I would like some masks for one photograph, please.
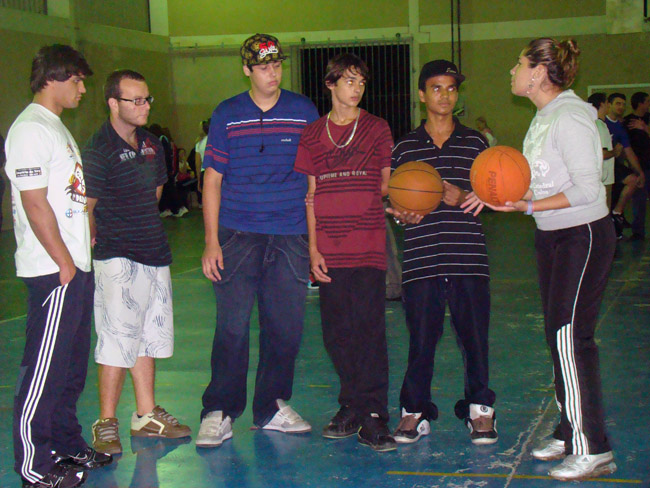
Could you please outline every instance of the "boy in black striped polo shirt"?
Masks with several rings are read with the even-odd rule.
[[[430,433],[429,421],[437,418],[438,410],[430,397],[436,345],[442,334],[446,306],[449,305],[452,326],[456,333],[465,364],[465,395],[455,406],[455,414],[467,423],[473,444],[491,444],[498,440],[494,410],[495,393],[488,388],[488,332],[490,308],[489,271],[485,239],[480,221],[459,207],[471,190],[469,174],[473,160],[489,145],[479,132],[464,126],[452,115],[458,96],[458,87],[465,78],[452,62],[437,59],[424,65],[419,78],[419,95],[427,110],[427,118],[421,126],[398,141],[392,153],[392,168],[413,160],[423,161],[435,167],[443,179],[444,193],[443,200],[438,208],[424,217],[402,213],[389,209],[398,222],[411,224],[405,228],[403,275],[403,300],[410,337],[409,363],[400,394],[401,420],[394,436],[398,443],[411,443]]]

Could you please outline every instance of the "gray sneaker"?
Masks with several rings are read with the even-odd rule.
[[[579,481],[615,472],[617,468],[613,460],[613,453],[610,451],[605,453],[594,455],[568,455],[561,464],[549,470],[549,475],[555,479],[563,481]]]
[[[218,447],[226,440],[231,439],[233,435],[232,428],[232,421],[230,416],[223,417],[223,411],[214,411],[209,413],[202,419],[196,442],[197,447]]]
[[[565,457],[565,442],[554,438],[551,438],[538,447],[532,450],[531,454],[536,460],[547,461],[556,460]]]
[[[283,400],[277,399],[277,405],[279,410],[276,413],[268,423],[262,427],[262,429],[279,431],[286,433],[305,433],[311,431],[311,425],[307,422],[285,402]]]

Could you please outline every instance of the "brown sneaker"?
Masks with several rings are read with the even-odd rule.
[[[161,406],[156,406],[151,412],[139,418],[136,412],[132,414],[130,435],[138,437],[153,437],[176,438],[186,437],[191,435],[191,430],[189,426],[180,424],[176,418],[167,412]]]
[[[119,436],[119,422],[117,418],[107,418],[105,419],[99,419],[92,425],[93,447],[97,452],[99,452],[113,455],[122,453],[122,447]]]
[[[401,443],[413,443],[417,441],[422,437],[430,434],[430,424],[428,420],[422,416],[422,413],[408,413],[405,408],[402,408],[402,416],[395,432],[393,436],[396,442]]]

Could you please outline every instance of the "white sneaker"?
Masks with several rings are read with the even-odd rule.
[[[233,435],[232,428],[232,421],[229,415],[223,418],[223,411],[214,411],[208,413],[201,422],[200,428],[197,436],[196,443],[197,447],[218,447],[226,440],[231,439]]]
[[[565,442],[554,438],[551,438],[541,445],[531,451],[532,456],[537,460],[546,461],[556,460],[565,457]]]
[[[172,210],[167,209],[160,213],[160,217],[163,218],[169,217],[169,216],[173,215],[171,211]]]
[[[183,216],[189,212],[189,210],[185,207],[184,206],[180,208],[176,214],[173,214],[174,217],[179,218],[183,217]]]
[[[282,400],[278,399],[277,401],[277,405],[279,409],[270,421],[261,429],[278,431],[286,433],[304,433],[312,431],[311,425],[307,422],[294,410]]]
[[[615,472],[617,468],[613,460],[613,453],[610,451],[605,453],[594,455],[568,455],[561,464],[549,470],[549,475],[555,479],[563,481],[578,481],[603,475]]]

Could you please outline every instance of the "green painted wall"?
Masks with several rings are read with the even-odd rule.
[[[185,0],[168,0],[169,24],[170,36],[216,35],[263,32],[289,32],[356,29],[387,27],[408,24],[408,0],[375,0],[371,1],[339,0],[310,1],[302,0],[285,0],[281,2],[271,2],[260,0],[234,0],[190,2]],[[432,4],[438,0],[431,0]]]
[[[515,0],[461,0],[461,23],[481,23],[523,20],[546,19],[605,15],[606,5],[606,0],[547,0],[543,2]],[[419,0],[420,16],[420,24],[427,25],[445,24],[450,22],[451,0]]]
[[[513,39],[470,42],[463,45],[462,69],[467,78],[460,91],[466,100],[466,113],[462,120],[467,125],[474,126],[474,120],[481,115],[485,116],[497,136],[499,143],[521,148],[529,123],[535,113],[535,108],[528,100],[513,96],[510,91],[510,78],[509,71],[515,63],[519,53],[528,40]],[[650,72],[640,68],[639,59],[650,59],[650,33],[608,36],[600,35],[575,37],[581,50],[579,73],[573,88],[578,95],[586,99],[589,85],[605,85],[643,83],[650,83]],[[443,44],[429,44],[421,46],[421,62],[440,57],[449,57],[450,46]]]
[[[76,0],[77,4],[77,16],[80,21],[94,23],[127,29],[149,32],[149,13],[148,0]]]

